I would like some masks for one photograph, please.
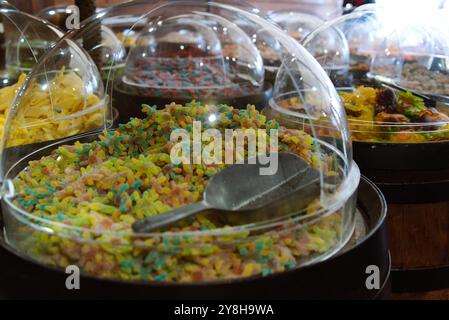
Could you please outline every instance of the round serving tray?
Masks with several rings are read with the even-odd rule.
[[[59,270],[33,263],[26,258],[20,257],[20,253],[15,251],[0,236],[0,297],[7,298],[133,298],[160,299],[317,299],[379,299],[388,298],[390,290],[390,260],[386,230],[386,203],[380,191],[368,179],[362,178],[358,193],[358,208],[356,230],[351,240],[341,253],[325,261],[297,269],[264,277],[255,277],[223,282],[190,284],[168,283],[131,283],[108,280],[103,280],[82,276],[80,282],[81,290],[66,290],[65,282],[68,275]],[[366,272],[367,267],[373,265],[379,268],[379,288],[370,290],[365,285],[370,274]]]

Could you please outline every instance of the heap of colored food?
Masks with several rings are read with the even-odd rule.
[[[31,83],[11,124],[10,135],[8,139],[8,146],[13,146],[58,139],[100,128],[104,121],[105,106],[97,95],[91,94],[86,95],[82,79],[74,73],[61,71],[46,85]],[[9,109],[19,88],[26,78],[23,73],[16,84],[11,86],[0,89],[0,137],[3,136],[3,130]]]
[[[394,91],[389,89],[379,89],[362,86],[350,93],[341,92],[340,94],[349,120],[351,130],[354,140],[362,141],[416,143],[421,142],[447,140],[449,139],[449,116],[440,110],[432,107],[427,107],[422,99],[409,92]]]
[[[213,127],[223,132],[227,129],[265,129],[269,137],[270,129],[279,129],[278,151],[297,153],[312,166],[318,167],[318,157],[314,150],[312,137],[302,131],[280,127],[276,121],[268,121],[251,105],[245,110],[238,110],[226,105],[206,106],[193,102],[184,106],[172,104],[161,110],[146,105],[143,110],[148,116],[144,119],[134,118],[114,131],[107,131],[95,141],[59,147],[50,155],[31,162],[14,180],[16,195],[13,203],[32,216],[28,218],[38,226],[53,229],[53,233],[23,225],[15,234],[19,249],[28,255],[46,264],[64,267],[74,263],[85,272],[98,276],[128,280],[159,281],[208,281],[269,274],[293,268],[314,257],[327,253],[338,245],[343,222],[340,211],[306,224],[301,216],[292,217],[276,225],[259,229],[255,232],[245,228],[225,225],[214,215],[200,215],[152,235],[137,235],[132,233],[131,226],[137,219],[159,214],[200,200],[209,178],[226,166],[211,164],[174,164],[169,157],[173,145],[169,137],[174,130],[185,129],[192,134],[192,121],[201,121],[203,130]],[[307,207],[307,213],[315,212],[319,203],[314,201]],[[211,123],[210,114],[216,115]]]
[[[447,73],[436,71],[431,71],[426,67],[416,63],[415,64],[409,63],[411,64],[405,64],[401,74],[402,79],[401,84],[406,87],[424,93],[444,95],[446,96],[449,95],[449,77]]]
[[[154,58],[140,59],[135,65],[131,72],[127,72],[124,82],[126,85],[126,90],[140,96],[149,97],[157,97],[190,100],[196,98],[210,99],[218,97],[229,98],[242,96],[250,93],[254,94],[260,91],[260,88],[251,86],[239,85],[238,80],[223,64],[223,57],[211,57],[196,59],[190,58],[176,57],[174,58]]]
[[[400,71],[395,68],[391,68],[391,66],[375,66],[374,72],[381,75],[396,79],[401,86],[425,94],[431,94],[449,96],[449,76],[445,70],[442,72],[438,70],[434,71],[418,63],[409,61],[405,63]],[[441,65],[445,65],[444,63],[440,63]]]

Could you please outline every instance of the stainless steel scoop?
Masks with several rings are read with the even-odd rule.
[[[225,224],[236,225],[262,221],[290,215],[303,211],[309,203],[320,195],[319,172],[311,167],[302,159],[293,153],[277,153],[278,166],[273,175],[261,175],[259,170],[265,166],[258,161],[254,164],[235,164],[216,174],[209,181],[205,189],[202,201],[162,214],[149,217],[133,223],[133,230],[138,233],[143,233],[168,226],[178,221],[199,214],[216,213]]]

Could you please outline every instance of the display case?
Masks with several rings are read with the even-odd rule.
[[[312,33],[304,42],[305,47],[314,55],[330,76],[341,95],[350,123],[354,139],[358,141],[407,143],[417,143],[448,140],[447,128],[448,120],[447,101],[449,76],[446,63],[449,51],[449,45],[446,39],[446,32],[439,30],[437,22],[406,20],[402,23],[391,21],[386,11],[373,6],[359,8],[353,13],[330,22]]]
[[[360,173],[352,158],[351,139],[343,107],[331,82],[316,60],[295,40],[270,23],[255,14],[225,4],[193,1],[155,4],[148,9],[147,1],[133,1],[106,9],[60,40],[39,62],[21,88],[6,126],[1,165],[3,186],[2,207],[6,242],[20,255],[43,265],[60,268],[76,264],[85,275],[122,281],[178,283],[208,283],[261,277],[285,272],[323,261],[337,254],[348,241],[354,229],[355,199]],[[133,226],[144,219],[158,217],[162,219],[175,209],[181,214],[195,203],[206,201],[203,194],[215,175],[258,158],[269,158],[268,164],[282,170],[282,157],[285,153],[294,156],[298,170],[292,175],[274,170],[283,182],[274,188],[286,187],[283,193],[273,198],[261,193],[260,198],[266,203],[264,213],[255,220],[227,220],[225,210],[208,210],[149,232],[140,232]],[[146,24],[129,56],[123,73],[113,71],[104,85],[96,65],[79,46],[79,39],[83,39],[105,19],[126,14],[132,11],[140,11]],[[30,89],[57,94],[51,84],[63,75],[76,75],[81,82],[86,105],[83,109],[60,113],[57,108],[73,100],[70,95],[60,94],[46,106],[36,106],[70,128],[81,118],[84,124],[94,123],[101,133],[85,126],[82,133],[66,130],[67,138],[60,140],[48,135],[31,144],[20,140],[20,133],[26,129],[21,116],[29,110]],[[274,84],[273,96],[263,108],[254,104],[253,96],[264,86],[263,61],[254,43],[259,31],[277,40],[279,56],[285,61]],[[243,194],[263,175],[250,169],[253,175],[242,177],[231,187],[219,183],[215,192]],[[120,117],[124,120],[116,129],[108,128],[112,104],[127,116],[132,112],[140,117]],[[139,94],[143,99],[117,99],[117,90],[105,91],[118,83]],[[224,44],[235,44],[237,56],[230,56],[223,53]],[[234,207],[226,210],[241,215],[263,209],[253,206],[249,212]],[[230,104],[237,92],[245,107]],[[231,22],[239,20],[247,24],[245,31]],[[180,160],[176,156],[181,151],[188,154]],[[280,205],[281,211],[274,211],[274,204]]]
[[[384,7],[375,5],[358,7],[353,13],[329,23],[313,32],[303,43],[321,58],[321,64],[330,70],[339,68],[346,71],[344,84],[334,81],[340,93],[348,117],[353,139],[354,158],[363,173],[379,186],[388,201],[390,238],[395,291],[421,291],[442,289],[448,286],[440,280],[449,278],[448,259],[440,252],[447,252],[447,244],[443,240],[447,234],[447,228],[436,228],[435,220],[440,225],[447,225],[448,197],[446,191],[449,186],[448,117],[447,81],[449,77],[447,66],[448,56],[447,17],[438,12],[431,2],[424,4],[413,2],[383,1]],[[346,52],[350,59],[341,60],[333,55],[323,54],[329,48],[316,46],[320,39],[327,39],[332,32],[343,35],[340,47],[342,52]]]

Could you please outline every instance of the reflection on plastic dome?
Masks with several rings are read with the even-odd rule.
[[[339,88],[351,87],[352,78],[350,72],[350,58],[348,41],[342,31],[337,28],[327,28],[326,31],[321,33],[319,37],[316,37],[307,42],[306,48],[309,50],[326,71],[336,87]]]
[[[0,3],[0,8],[11,9],[17,9],[14,6],[7,1],[5,0],[1,0]]]
[[[288,34],[297,40],[300,41],[308,34],[324,22],[324,20],[311,14],[290,10],[281,10],[279,11],[274,11],[268,14],[267,18],[277,25]],[[266,76],[274,82],[274,79],[283,59],[278,55],[279,49],[279,45],[277,42],[276,37],[270,37],[268,33],[265,33],[263,29],[257,32],[257,37],[254,38],[256,45],[260,51],[263,58],[267,74]]]
[[[447,106],[449,91],[449,72],[447,63],[449,56],[449,45],[446,32],[441,29],[441,23],[436,17],[432,20],[424,18],[416,20],[404,12],[403,20],[394,19],[388,8],[371,5],[360,7],[350,14],[327,23],[310,34],[304,41],[305,47],[313,54],[328,73],[341,95],[351,126],[353,137],[357,140],[379,142],[420,142],[449,140],[449,120]],[[337,69],[345,70],[340,74],[336,73]]]
[[[64,34],[56,27],[41,20],[21,12],[14,9],[2,9],[2,20],[4,31],[5,63],[5,67],[10,73],[10,78],[17,78],[21,72],[29,72],[42,55]]]

